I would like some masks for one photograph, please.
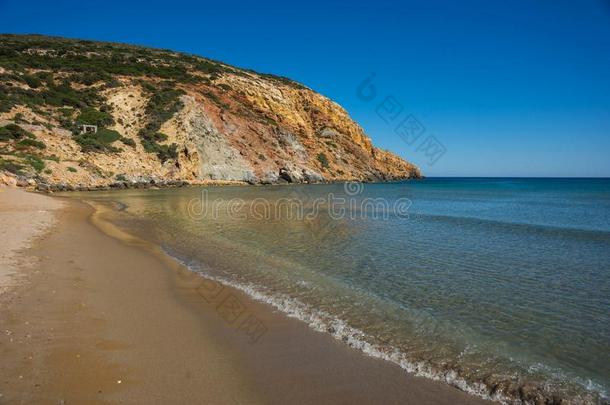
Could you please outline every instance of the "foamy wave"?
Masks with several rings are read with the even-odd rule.
[[[261,288],[251,284],[241,283],[221,277],[210,275],[183,263],[188,268],[201,276],[239,290],[245,293],[254,300],[268,304],[290,317],[298,319],[306,323],[313,330],[323,333],[327,333],[351,347],[357,349],[370,356],[394,363],[413,375],[443,382],[455,387],[461,390],[484,399],[495,401],[506,404],[520,404],[522,401],[517,402],[499,393],[491,395],[488,387],[481,383],[470,383],[453,371],[438,372],[424,362],[411,362],[406,355],[396,348],[383,346],[371,343],[371,338],[361,330],[351,327],[344,321],[324,311],[312,308],[297,299],[281,294],[264,292]]]
[[[370,356],[396,364],[410,374],[445,383],[477,397],[505,404],[516,405],[533,405],[539,402],[525,400],[510,395],[497,388],[493,388],[482,382],[473,382],[465,380],[456,370],[437,370],[424,361],[411,361],[405,353],[392,346],[384,346],[373,343],[374,339],[361,330],[350,326],[347,322],[325,311],[313,308],[297,299],[283,294],[266,292],[264,288],[250,283],[241,283],[222,277],[212,275],[202,270],[200,266],[190,265],[167,253],[191,271],[203,277],[242,291],[255,300],[267,304],[289,316],[304,322],[311,328],[316,331],[329,334],[338,340]],[[579,405],[591,404],[602,405],[610,404],[607,394],[600,386],[589,381],[586,385],[587,391],[594,393],[595,398],[588,395],[583,398],[562,401],[561,403]],[[550,397],[545,403],[554,403]]]

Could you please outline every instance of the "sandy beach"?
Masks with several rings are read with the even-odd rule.
[[[395,365],[366,356],[325,334],[315,332],[299,321],[285,316],[235,290],[206,281],[159,252],[155,246],[121,233],[95,216],[89,204],[10,189],[0,191],[0,226],[2,238],[1,284],[6,291],[0,295],[0,404],[133,403],[209,403],[213,404],[256,403],[391,403],[414,404],[479,404],[488,403],[445,384],[411,376]],[[236,306],[246,310],[264,329],[249,329],[231,324],[231,312]]]
[[[26,193],[14,188],[0,186],[0,238],[2,242],[0,246],[0,294],[12,285],[21,274],[16,271],[18,267],[25,267],[28,256],[19,255],[19,250],[26,248],[40,235],[53,225],[55,218],[53,213],[64,205],[57,200],[31,193]]]

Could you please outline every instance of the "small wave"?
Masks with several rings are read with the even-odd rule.
[[[522,222],[485,218],[470,216],[442,215],[417,212],[418,219],[429,220],[443,221],[461,225],[482,225],[487,227],[492,226],[498,229],[502,229],[530,234],[533,232],[540,234],[555,236],[560,235],[577,239],[594,240],[608,240],[610,234],[610,230],[599,229],[579,228],[566,225],[564,226]]]
[[[203,277],[242,291],[255,300],[269,305],[290,317],[304,322],[312,329],[321,333],[328,333],[334,338],[355,349],[359,350],[369,356],[393,363],[412,375],[442,382],[475,396],[504,404],[525,405],[542,403],[553,404],[557,399],[542,386],[537,389],[529,386],[529,392],[525,391],[523,386],[514,386],[514,380],[508,381],[504,378],[491,378],[486,382],[468,380],[454,369],[437,370],[425,361],[414,361],[396,347],[372,343],[374,339],[361,330],[350,326],[347,322],[325,311],[313,308],[297,299],[283,294],[265,291],[262,287],[249,283],[242,283],[207,273],[198,263],[186,263],[164,249],[166,253],[191,271]],[[610,405],[607,394],[602,387],[589,381],[589,383],[582,386],[590,393],[570,399],[561,399],[561,404],[596,405]]]
[[[393,347],[371,343],[372,339],[362,330],[349,326],[347,322],[324,311],[312,308],[298,300],[283,294],[269,293],[258,287],[248,283],[242,283],[209,274],[201,270],[199,266],[192,264],[188,264],[172,256],[190,270],[206,278],[241,291],[245,293],[254,300],[268,304],[291,318],[295,318],[306,323],[309,327],[318,332],[327,333],[351,347],[361,351],[367,355],[396,364],[410,374],[446,383],[470,394],[485,399],[507,404],[514,404],[525,403],[521,401],[515,402],[515,398],[510,397],[499,390],[492,390],[486,384],[478,382],[473,383],[460,376],[458,372],[454,370],[437,371],[423,361],[416,362],[410,361],[404,353]]]
[[[267,304],[288,316],[304,322],[312,329],[321,333],[328,333],[334,338],[355,349],[359,350],[369,356],[396,364],[410,374],[445,383],[477,397],[505,404],[517,405],[550,404],[559,403],[569,405],[610,405],[610,401],[607,394],[601,386],[590,381],[576,382],[587,391],[582,395],[566,396],[555,392],[545,383],[518,383],[517,376],[491,375],[483,381],[471,381],[457,370],[448,368],[440,370],[425,361],[414,361],[405,353],[393,346],[373,343],[375,339],[360,329],[352,327],[346,321],[320,309],[313,308],[297,299],[284,294],[266,291],[264,287],[232,280],[208,273],[199,262],[185,262],[171,253],[169,247],[160,247],[164,253],[178,262],[190,271],[205,278],[242,291],[254,300]],[[538,363],[532,367],[542,369],[547,367]],[[560,395],[559,400],[555,394]]]

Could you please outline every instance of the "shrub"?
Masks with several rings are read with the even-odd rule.
[[[115,153],[121,150],[111,145],[112,143],[120,139],[121,135],[116,131],[103,128],[97,131],[97,133],[87,133],[74,135],[73,138],[80,146],[83,152]]]
[[[200,60],[195,63],[195,69],[203,73],[217,75],[223,71],[223,70],[222,66],[208,61],[206,60]]]
[[[45,167],[45,164],[43,160],[39,157],[34,155],[26,154],[27,155],[23,155],[25,163],[26,163],[36,170],[37,172],[41,172]]]
[[[27,124],[28,122],[29,121],[25,120],[23,113],[16,113],[14,117],[14,122],[18,124],[21,123]]]
[[[128,146],[130,146],[134,148],[136,147],[136,144],[134,140],[133,139],[122,136],[121,135],[120,141],[124,144]]]
[[[9,124],[3,127],[0,127],[0,141],[6,141],[14,139],[15,140],[26,138],[31,138],[31,139],[35,138],[33,134],[25,130],[19,126],[15,124]]]
[[[110,144],[120,139],[122,137],[121,136],[117,131],[104,128],[102,128],[98,130],[96,134],[94,134],[100,142],[107,144]]]
[[[156,89],[157,88],[150,83],[145,81],[141,81],[140,83],[144,91],[146,91],[150,93],[155,93]]]
[[[159,159],[163,162],[170,159],[174,159],[178,157],[177,148],[177,144],[173,143],[170,145],[165,145],[157,143],[153,141],[143,140],[142,144],[146,152],[155,153]]]
[[[158,125],[157,130],[163,123],[171,118],[183,105],[179,98],[179,97],[185,93],[182,90],[171,87],[165,87],[158,91],[155,92],[149,101],[146,108],[146,113],[151,123]],[[167,85],[171,86],[172,84]]]
[[[22,76],[22,79],[29,87],[34,89],[39,87],[43,84],[39,78],[25,74],[25,75]]]
[[[23,175],[22,169],[23,171],[24,166],[13,161],[8,161],[1,158],[0,159],[0,170],[4,170],[12,173],[18,175]]]
[[[155,132],[157,133],[153,133],[150,137],[151,140],[158,142],[163,142],[167,140],[168,138],[169,137],[165,134],[160,132]]]
[[[230,108],[231,107],[227,104],[222,102],[222,100],[214,93],[207,91],[208,92],[203,92],[202,94],[209,99],[220,108],[225,110]]]
[[[163,162],[170,159],[175,159],[178,157],[177,148],[178,144],[173,143],[169,145],[158,145],[160,146],[160,150],[156,153],[159,159]]]
[[[22,149],[30,147],[41,149],[47,148],[44,142],[33,139],[27,138],[20,141],[16,144],[17,149]]]
[[[53,85],[53,74],[49,72],[37,72],[34,76],[40,80],[44,82],[49,86]]]
[[[167,135],[158,132],[162,124],[171,118],[183,105],[179,97],[184,93],[182,90],[174,89],[167,84],[159,90],[155,89],[155,92],[148,102],[146,109],[147,123],[142,130],[139,131],[139,135],[142,140],[141,142],[146,152],[151,153],[155,153],[159,159],[163,162],[169,159],[177,157],[177,144],[163,145],[159,143],[167,140]],[[143,88],[148,90],[151,88],[143,84]]]
[[[101,152],[99,153],[108,152],[118,152],[118,149],[110,145],[106,145],[100,142],[96,139],[94,135],[86,134],[81,134],[83,135],[78,135],[73,138],[80,146],[83,152]]]
[[[104,82],[109,82],[113,79],[110,74],[100,71],[86,71],[88,72],[78,73],[71,76],[70,79],[74,82],[80,83],[89,86],[101,81]]]
[[[75,110],[71,108],[61,108],[57,110],[61,115],[67,118],[71,118],[72,117]]]
[[[76,90],[71,87],[69,82],[65,81],[58,85],[51,85],[48,90],[40,92],[40,96],[42,97],[42,102],[37,101],[36,104],[44,104],[44,103],[59,107],[68,106],[83,108],[94,105],[99,104],[100,100],[100,96],[93,90]]]
[[[70,172],[76,173],[77,171],[77,169],[73,167],[69,167],[66,169]]]
[[[305,86],[289,78],[281,76],[271,74],[261,73],[261,76],[274,81],[299,89],[307,89]]]
[[[320,163],[322,167],[326,169],[329,168],[329,163],[328,159],[324,153],[320,153],[317,155],[317,159]]]
[[[100,127],[103,127],[111,125],[114,123],[113,117],[109,113],[105,112],[92,108],[84,108],[81,112],[75,121],[79,124],[83,124],[96,125]]]
[[[274,126],[278,126],[278,124],[275,119],[272,118],[265,115],[257,115],[257,119],[262,123]]]

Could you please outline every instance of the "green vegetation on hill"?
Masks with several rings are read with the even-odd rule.
[[[47,84],[44,88],[31,89],[26,89],[13,85],[9,78],[5,75],[0,75],[0,112],[7,112],[17,105],[24,105],[34,109],[44,106],[50,106],[61,107],[65,106],[80,107],[84,107],[97,105],[101,100],[96,91],[92,89],[76,90],[71,87],[69,82],[65,81],[58,84],[52,83]]]
[[[330,166],[329,167],[329,162],[327,156],[323,153],[319,153],[317,156],[317,160],[319,161],[321,165],[324,169],[328,169]]]
[[[0,170],[5,170],[18,175],[23,175],[25,169],[29,166],[37,172],[43,171],[45,164],[42,158],[35,153],[46,148],[44,142],[35,139],[35,135],[15,124],[9,124],[0,128],[0,155],[4,155],[0,159]]]
[[[288,78],[233,67],[217,61],[172,51],[119,44],[29,35],[0,35],[0,119],[13,124],[0,128],[0,148],[1,168],[21,173],[37,182],[60,181],[62,175],[73,171],[67,169],[69,162],[78,162],[77,174],[68,176],[70,181],[98,185],[120,175],[132,182],[163,176],[199,181],[204,178],[242,178],[248,181],[274,182],[280,168],[291,167],[291,178],[302,178],[306,181],[337,178],[337,174],[369,179],[395,177],[416,173],[416,169],[393,155],[387,156],[357,139],[365,135],[340,108]],[[331,140],[313,136],[319,129],[336,127],[338,135]],[[142,161],[137,165],[125,165],[126,159]],[[58,166],[49,160],[56,159],[65,162]],[[96,131],[86,125],[96,125]]]
[[[89,108],[82,109],[79,115],[76,120],[76,124],[84,124],[100,126],[100,127],[107,126],[114,124],[114,120],[111,114],[88,107]]]
[[[155,153],[162,162],[177,157],[177,146],[161,144],[168,138],[159,132],[160,126],[182,107],[179,97],[185,92],[175,88],[176,83],[189,82],[196,80],[187,70],[194,70],[216,78],[225,71],[234,71],[234,68],[198,57],[171,52],[127,45],[34,36],[0,35],[0,65],[6,72],[0,74],[0,112],[8,112],[15,106],[24,105],[41,114],[56,118],[63,127],[72,131],[73,137],[84,152],[114,153],[120,150],[111,144],[118,140],[131,147],[137,146],[134,141],[106,128],[115,122],[108,112],[99,91],[117,85],[115,74],[140,78],[142,86],[151,96],[146,108],[145,127],[138,133],[146,152]],[[20,139],[23,134],[18,127],[0,131],[0,140]],[[96,134],[80,134],[79,128],[81,124],[97,125],[100,129]],[[151,77],[171,80],[158,86],[149,82]],[[48,106],[62,108],[49,112]],[[73,107],[74,111],[63,107]]]
[[[9,160],[7,160],[0,158],[0,170],[4,170],[17,175],[22,175],[23,173],[24,166],[16,162]]]
[[[17,149],[26,149],[31,147],[32,148],[43,149],[47,147],[44,143],[44,142],[33,139],[27,138],[20,141],[16,144]]]
[[[112,75],[155,77],[184,83],[198,81],[202,75],[209,75],[213,79],[225,72],[237,74],[253,74],[288,85],[302,88],[303,85],[285,77],[266,73],[262,74],[249,69],[242,69],[209,59],[194,55],[184,53],[117,43],[91,41],[36,35],[19,35],[5,34],[0,36],[0,66],[12,70],[21,71],[28,69],[74,72],[71,81],[88,85],[99,81],[108,82]]]
[[[143,87],[147,92],[152,93],[145,110],[147,119],[147,123],[139,132],[142,144],[145,150],[150,153],[155,153],[162,162],[177,157],[177,144],[166,145],[159,143],[167,140],[167,135],[159,132],[162,124],[171,118],[171,117],[184,106],[179,97],[185,93],[182,90],[173,88],[170,83],[164,83],[161,87],[157,88],[151,85],[144,85]]]
[[[0,141],[17,140],[27,138],[33,139],[34,135],[30,132],[23,129],[19,126],[15,124],[9,124],[3,127],[0,127]]]
[[[0,37],[0,66],[13,70],[36,69],[73,72],[78,73],[84,82],[96,78],[103,79],[109,75],[142,76],[154,76],[169,79],[188,81],[193,79],[187,72],[187,64],[181,61],[177,54],[146,48],[127,45],[39,36],[33,35],[29,36],[4,35]]]
[[[85,84],[92,84],[98,81],[108,81],[111,75],[154,77],[182,82],[191,82],[199,80],[191,72],[217,77],[225,72],[240,74],[252,73],[290,86],[304,87],[299,83],[287,78],[270,74],[261,74],[249,69],[242,69],[209,59],[179,52],[115,43],[81,40],[35,35],[19,35],[5,34],[0,36],[0,66],[13,70],[35,69],[72,72],[76,74],[73,81]]]
[[[42,158],[36,155],[30,154],[24,154],[22,155],[17,155],[19,156],[23,158],[24,158],[25,162],[33,168],[34,168],[36,172],[40,172],[45,168],[45,164]]]
[[[121,135],[116,131],[104,128],[101,128],[95,133],[74,134],[73,138],[81,147],[84,152],[92,152],[113,153],[118,152],[121,150],[111,145],[112,143],[122,138]]]
[[[113,125],[114,121],[103,95],[105,90],[122,85],[121,80],[139,84],[150,97],[143,118],[144,126],[138,133],[139,139],[146,152],[153,153],[163,162],[178,157],[177,144],[166,144],[168,137],[160,131],[161,126],[183,107],[180,96],[186,93],[179,86],[186,84],[200,84],[208,88],[201,93],[225,111],[231,107],[224,103],[215,92],[219,91],[231,91],[230,85],[222,84],[215,85],[214,81],[226,73],[241,75],[257,75],[262,78],[298,88],[304,87],[290,79],[268,74],[260,74],[251,70],[236,68],[217,61],[183,53],[115,43],[88,41],[36,35],[22,35],[2,34],[0,38],[0,113],[9,111],[18,106],[25,106],[39,116],[58,123],[64,128],[72,131],[74,140],[79,144],[83,152],[114,153],[121,151],[114,144],[117,140],[130,147],[136,147],[135,141],[107,128]],[[15,148],[27,149],[31,148],[44,149],[45,145],[28,132],[16,126],[0,128],[0,141],[31,139],[15,144]],[[82,124],[98,125],[98,132],[81,134],[79,129]],[[259,119],[274,121],[266,116]]]

